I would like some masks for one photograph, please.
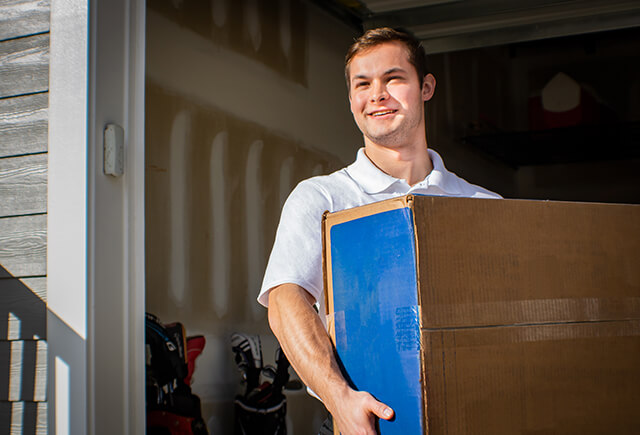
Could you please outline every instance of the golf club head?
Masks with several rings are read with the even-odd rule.
[[[246,395],[259,386],[259,380],[262,367],[262,353],[261,344],[259,336],[241,333],[234,333],[231,337],[231,341],[232,349],[235,355],[235,361],[243,377],[247,384]]]

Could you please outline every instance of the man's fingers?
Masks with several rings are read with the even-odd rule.
[[[391,419],[394,415],[394,411],[389,407],[383,403],[377,401],[373,398],[374,402],[370,409],[378,417],[387,420]]]

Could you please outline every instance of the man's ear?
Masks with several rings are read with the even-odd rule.
[[[422,95],[423,101],[429,101],[433,96],[435,91],[436,81],[434,75],[430,73],[426,75],[423,80]]]

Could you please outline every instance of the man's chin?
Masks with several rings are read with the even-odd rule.
[[[375,130],[369,131],[364,135],[370,140],[377,143],[382,143],[392,141],[398,134],[397,130],[393,129],[379,129]]]
[[[389,134],[387,135],[376,135],[378,136],[368,135],[366,136],[369,142],[374,145],[385,148],[396,148],[400,146],[401,142],[397,136],[398,135]]]

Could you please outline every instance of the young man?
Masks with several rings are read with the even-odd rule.
[[[427,147],[424,103],[432,98],[435,88],[435,77],[427,72],[425,54],[418,41],[408,34],[388,28],[369,30],[351,46],[346,57],[345,73],[353,117],[364,137],[364,147],[358,151],[357,160],[351,165],[330,175],[311,178],[300,183],[291,194],[284,206],[275,242],[258,300],[267,307],[270,325],[294,368],[302,379],[322,400],[343,434],[375,434],[375,418],[391,419],[395,411],[366,392],[354,391],[341,374],[324,323],[324,300],[322,284],[321,217],[325,210],[336,211],[411,193],[431,195],[489,198],[500,198],[497,194],[469,183],[446,170],[439,155]],[[317,302],[320,306],[320,316],[313,307]]]

